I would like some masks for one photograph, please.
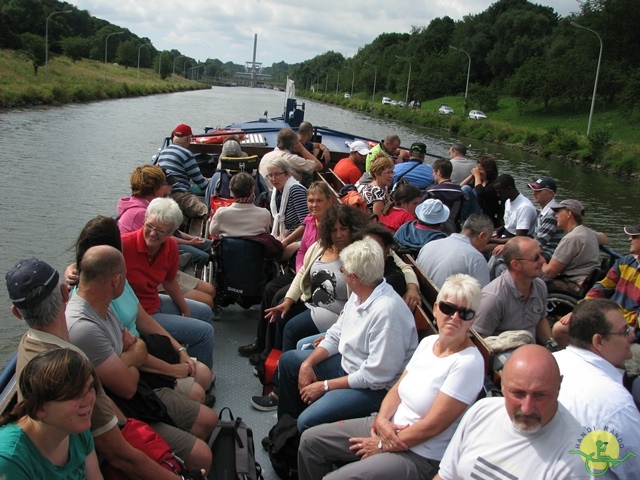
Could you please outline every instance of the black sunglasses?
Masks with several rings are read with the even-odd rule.
[[[471,321],[475,316],[476,312],[470,309],[462,308],[454,304],[444,301],[439,301],[438,305],[441,312],[448,316],[453,316],[457,312],[462,320],[467,321]]]

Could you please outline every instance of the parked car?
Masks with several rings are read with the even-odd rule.
[[[388,105],[392,103],[391,99],[388,97],[383,97],[382,100],[382,104],[384,105]]]
[[[403,101],[399,101],[397,102],[398,106],[405,107],[406,105],[407,104]]]
[[[396,100],[391,100],[391,105],[393,105],[398,106],[399,104],[400,103]]]
[[[345,99],[350,99],[351,97],[350,93],[345,93],[344,96]]]
[[[442,104],[439,109],[438,112],[439,114],[448,115],[453,114],[455,113],[453,109],[446,104]]]
[[[477,110],[473,110],[469,112],[469,118],[471,119],[480,120],[487,119],[487,116],[481,111]]]

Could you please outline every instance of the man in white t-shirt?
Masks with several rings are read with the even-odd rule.
[[[478,479],[518,479],[527,480],[591,478],[587,472],[580,451],[576,452],[576,443],[579,439],[581,426],[563,406],[558,404],[561,380],[559,369],[551,353],[543,347],[535,345],[526,345],[517,349],[508,360],[503,370],[502,387],[504,398],[490,398],[479,401],[466,412],[443,456],[439,472],[435,479],[447,480]]]
[[[563,377],[559,400],[583,426],[580,438],[580,451],[587,455],[594,453],[607,461],[591,462],[593,471],[602,474],[604,469],[608,470],[605,478],[636,479],[640,468],[640,460],[635,456],[640,455],[640,415],[631,395],[622,384],[624,362],[631,358],[630,344],[633,338],[633,331],[622,314],[617,303],[606,299],[593,299],[577,304],[569,323],[569,346],[564,350],[554,353]],[[595,446],[598,441],[603,442],[597,452]]]

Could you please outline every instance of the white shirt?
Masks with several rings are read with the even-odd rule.
[[[569,453],[574,447],[580,432],[580,425],[563,406],[559,405],[557,413],[550,422],[536,432],[524,434],[515,429],[508,415],[503,398],[488,398],[476,402],[465,414],[446,450],[440,465],[439,475],[444,480],[541,480],[584,479],[591,478],[586,471],[581,455]]]
[[[350,388],[390,389],[399,378],[418,345],[418,339],[413,316],[406,304],[384,279],[374,290],[364,303],[360,303],[356,294],[352,293],[336,323],[328,330],[324,339],[318,346],[326,349],[331,356],[339,352],[342,356],[341,365],[347,375]]]
[[[559,400],[575,417],[582,426],[585,434],[593,430],[604,430],[618,433],[617,442],[622,448],[616,458],[620,459],[630,452],[635,453],[639,458],[630,457],[615,467],[610,468],[606,478],[637,479],[640,471],[640,415],[630,394],[622,384],[622,372],[606,360],[593,352],[569,345],[565,350],[554,353],[563,377]]]
[[[528,235],[532,236],[535,228],[537,215],[536,209],[530,200],[521,193],[512,201],[507,199],[505,203],[504,220],[505,229],[515,236],[517,230],[527,230]]]
[[[398,386],[398,392],[401,402],[393,417],[393,423],[399,425],[413,425],[426,416],[440,392],[467,405],[473,404],[482,388],[484,376],[484,360],[476,347],[468,347],[456,353],[440,358],[432,352],[439,335],[430,335],[422,340],[406,368],[407,373]],[[423,457],[435,460],[440,460],[458,425],[462,415],[440,433],[410,448],[415,453]]]

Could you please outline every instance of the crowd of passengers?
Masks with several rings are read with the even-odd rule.
[[[452,144],[449,159],[438,158],[429,166],[423,142],[401,150],[398,135],[390,135],[373,147],[354,140],[349,155],[334,166],[334,174],[361,194],[367,211],[345,204],[332,205],[335,194],[325,181],[312,182],[313,172],[325,169],[331,156],[324,144],[311,142],[313,128],[305,121],[297,133],[287,128],[279,133],[277,149],[262,158],[258,174],[236,173],[229,181],[232,205],[216,209],[209,222],[210,239],[194,238],[180,229],[186,219],[207,219],[210,208],[196,192],[218,191],[221,175],[205,179],[188,147],[193,136],[189,125],[179,124],[155,165],[138,166],[131,175],[131,197],[119,199],[116,216],[95,216],[78,234],[74,263],[61,275],[42,259],[22,259],[5,276],[13,314],[29,326],[18,347],[19,403],[0,419],[0,473],[10,479],[122,478],[167,479],[177,476],[129,444],[125,427],[133,418],[146,422],[190,469],[208,475],[213,459],[207,440],[219,421],[214,409],[213,314],[216,292],[212,285],[180,271],[188,262],[198,271],[208,262],[213,237],[273,237],[282,244],[282,261],[291,268],[268,283],[262,297],[255,342],[237,349],[253,365],[262,364],[273,349],[281,352],[272,393],[251,397],[252,407],[294,419],[301,435],[298,463],[299,478],[528,478],[632,478],[638,467],[635,455],[640,452],[638,363],[632,359],[640,300],[640,225],[625,227],[631,246],[570,314],[551,325],[546,310],[548,287],[578,293],[599,263],[599,247],[607,238],[583,225],[584,206],[576,199],[555,200],[556,181],[545,176],[527,185],[540,209],[518,191],[512,176],[498,173],[496,162],[488,156],[468,160],[464,144]],[[439,291],[432,309],[438,332],[419,341],[413,312],[423,302],[416,273],[395,252],[408,252]],[[472,327],[500,354],[502,397],[477,400],[484,388],[486,363],[469,336]],[[222,147],[223,158],[246,158],[237,141],[229,138]],[[261,180],[269,187],[267,208],[255,204]]]

